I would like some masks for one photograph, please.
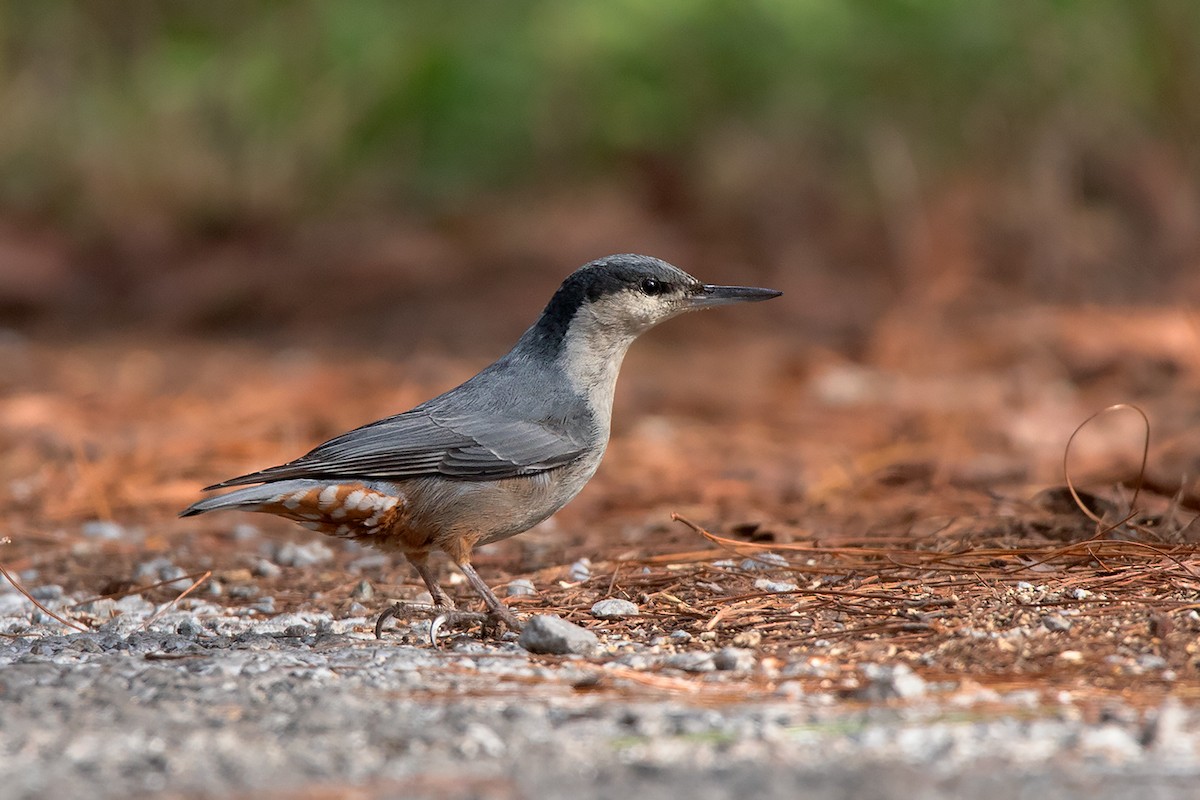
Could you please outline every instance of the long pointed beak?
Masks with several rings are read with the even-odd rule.
[[[694,309],[705,308],[743,302],[759,302],[780,296],[782,292],[777,290],[751,287],[704,285],[698,292],[691,297],[690,307]]]

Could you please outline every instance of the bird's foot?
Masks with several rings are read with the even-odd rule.
[[[480,625],[486,635],[498,635],[504,627],[517,632],[521,630],[521,624],[512,612],[503,607],[485,612],[466,611],[457,609],[452,606],[405,603],[398,602],[383,611],[375,623],[375,634],[377,639],[382,638],[383,624],[390,618],[432,618],[429,634],[431,644],[436,647],[438,634],[443,627],[454,627],[472,625]]]
[[[487,620],[485,627],[498,633],[501,627],[506,627],[513,632],[520,633],[522,629],[522,624],[518,619],[514,613],[501,603],[496,607],[490,608],[486,614]]]
[[[435,604],[397,602],[382,611],[377,619],[374,629],[377,640],[382,638],[383,627],[385,622],[391,618],[401,619],[416,618],[436,618],[441,615],[458,613],[453,603]]]

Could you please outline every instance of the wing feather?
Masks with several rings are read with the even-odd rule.
[[[374,479],[400,479],[434,475],[470,480],[491,480],[535,473],[568,464],[587,450],[580,434],[571,435],[568,425],[481,415],[447,413],[425,406],[353,430],[331,440],[292,462],[224,481],[209,489],[287,479],[348,477]]]

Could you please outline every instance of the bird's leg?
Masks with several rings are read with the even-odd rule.
[[[455,609],[456,605],[441,587],[432,568],[429,565],[427,552],[417,556],[411,555],[407,557],[427,587],[430,593],[433,605],[437,608],[446,609]]]
[[[457,610],[454,602],[440,585],[433,570],[428,563],[428,553],[410,553],[406,556],[428,588],[432,601],[432,607],[419,604],[397,602],[383,611],[378,618],[375,625],[375,634],[377,639],[382,638],[383,625],[388,619],[415,616],[434,618],[431,628],[431,639],[436,646],[436,630],[445,624],[470,623],[487,623],[491,617],[479,613]]]
[[[428,563],[428,553],[407,553],[407,558],[428,588],[432,601],[432,607],[428,608],[423,605],[398,602],[384,610],[377,619],[375,626],[375,634],[377,639],[382,637],[383,624],[390,618],[410,617],[414,612],[419,611],[423,614],[434,613],[455,609],[455,604],[441,587]]]
[[[456,560],[457,565],[466,577],[470,585],[483,599],[488,609],[489,617],[503,624],[513,631],[520,631],[522,627],[520,622],[509,608],[499,600],[479,575],[467,559],[463,558],[462,560]]]

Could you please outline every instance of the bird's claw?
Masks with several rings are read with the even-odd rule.
[[[430,605],[414,603],[397,602],[382,611],[375,624],[374,631],[377,639],[382,639],[383,625],[390,618],[414,617],[428,617],[446,613],[454,613],[454,606]]]
[[[521,624],[513,614],[506,609],[498,611],[481,612],[465,611],[443,606],[430,606],[417,604],[397,603],[383,610],[377,620],[375,626],[376,639],[382,639],[383,626],[387,619],[411,616],[432,617],[429,633],[430,644],[437,647],[437,638],[441,629],[446,626],[478,624],[486,631],[497,633],[504,627],[517,632],[521,631]]]

